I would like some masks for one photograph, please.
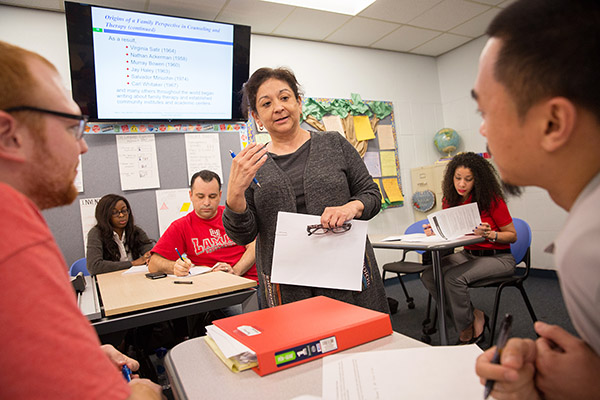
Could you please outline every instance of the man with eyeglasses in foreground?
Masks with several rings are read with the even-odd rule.
[[[68,275],[65,261],[40,211],[72,203],[78,194],[73,182],[77,173],[78,157],[89,149],[82,136],[86,120],[73,100],[68,96],[55,67],[44,58],[37,54],[0,41],[0,172],[0,310],[0,341],[3,347],[3,360],[0,364],[0,399],[96,399],[161,399],[161,387],[148,380],[136,378],[127,383],[121,372],[123,364],[135,371],[140,367],[136,360],[126,357],[111,346],[101,346],[95,331],[79,310]]]

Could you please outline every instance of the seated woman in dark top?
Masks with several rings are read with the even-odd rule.
[[[93,275],[125,269],[146,264],[150,256],[149,252],[153,246],[153,241],[151,241],[143,230],[134,224],[134,218],[129,204],[126,198],[115,194],[109,194],[102,197],[96,206],[95,213],[97,224],[88,232],[87,250],[86,254],[88,271]]]

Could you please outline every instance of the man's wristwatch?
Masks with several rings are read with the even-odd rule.
[[[498,233],[497,231],[493,232],[495,233],[495,237],[493,239],[489,238],[489,234],[488,236],[488,240],[491,242],[496,242],[498,238]]]

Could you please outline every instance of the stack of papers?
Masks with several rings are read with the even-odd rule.
[[[226,333],[215,325],[206,326],[207,336],[205,340],[209,346],[215,353],[225,364],[230,369],[235,372],[241,371],[258,366],[256,354],[250,349]]]
[[[433,213],[428,216],[428,221],[434,234],[433,236],[428,236],[423,233],[407,234],[387,237],[381,240],[382,242],[393,241],[397,241],[427,243],[438,243],[462,238],[469,235],[473,235],[473,231],[481,222],[480,216],[477,203],[470,203],[465,205],[449,208]]]

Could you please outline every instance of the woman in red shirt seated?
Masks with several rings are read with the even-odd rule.
[[[484,331],[488,324],[488,317],[480,310],[473,307],[468,290],[468,284],[483,278],[509,276],[514,273],[515,261],[510,251],[510,243],[516,242],[517,236],[510,214],[506,205],[498,176],[493,166],[484,158],[474,153],[470,152],[457,155],[447,165],[443,182],[443,208],[447,208],[475,202],[478,204],[482,223],[473,230],[474,234],[486,238],[484,242],[466,246],[463,251],[444,257],[442,261],[445,294],[447,302],[447,312],[453,320],[459,335],[459,344],[478,343],[484,340]],[[431,266],[423,272],[421,280],[432,295],[437,296]],[[429,235],[433,234],[430,227],[426,226],[425,232]]]

